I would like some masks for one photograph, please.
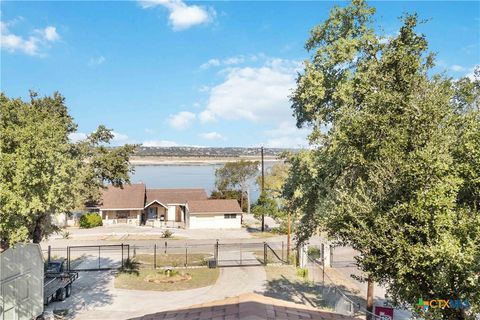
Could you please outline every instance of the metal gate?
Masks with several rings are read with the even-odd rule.
[[[67,266],[69,270],[76,271],[91,271],[106,270],[119,269],[123,266],[126,259],[130,258],[130,248],[128,244],[122,244],[118,245],[100,245],[78,246],[71,246],[67,247]]]
[[[266,243],[221,243],[217,242],[214,246],[214,255],[218,267],[226,267],[249,266],[259,266],[265,264]]]

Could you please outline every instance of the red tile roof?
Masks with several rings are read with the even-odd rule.
[[[312,307],[272,298],[252,293],[248,293],[233,297],[224,299],[203,304],[196,305],[183,309],[156,313],[142,316],[134,319],[138,320],[185,319],[231,319],[268,320],[283,319],[287,320],[294,319],[342,320],[352,320],[356,318],[320,310]]]
[[[190,213],[243,213],[239,205],[237,200],[231,199],[208,199],[210,200],[192,201],[188,201],[187,205]]]
[[[188,201],[195,200],[206,200],[208,197],[204,189],[151,189],[147,188],[146,191],[146,201],[145,206],[156,200],[157,201],[165,205],[170,204],[184,204]]]
[[[145,192],[146,186],[142,183],[137,184],[126,184],[121,188],[112,186],[108,186],[108,188],[102,190],[102,194],[100,202],[101,203],[100,208],[104,210],[111,209],[143,209],[145,200]]]

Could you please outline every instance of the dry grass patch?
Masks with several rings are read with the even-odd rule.
[[[213,256],[211,254],[201,253],[193,253],[187,255],[187,260],[185,254],[156,254],[156,261],[157,267],[168,266],[176,267],[180,267],[184,266],[186,261],[187,261],[187,266],[206,266],[208,257],[209,258]],[[145,265],[154,266],[154,254],[137,254],[134,259],[141,264]]]

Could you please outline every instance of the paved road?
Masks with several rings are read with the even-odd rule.
[[[196,289],[170,292],[127,290],[114,288],[113,275],[108,272],[82,272],[74,287],[72,296],[64,302],[56,302],[49,305],[48,310],[70,308],[73,312],[73,319],[126,319],[152,313],[186,307],[195,304],[212,301],[250,292],[263,293],[265,289],[266,275],[263,266],[249,266],[247,267],[230,267],[221,269],[219,278],[214,285]]]

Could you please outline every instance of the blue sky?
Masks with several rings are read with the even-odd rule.
[[[185,145],[212,146],[250,146],[293,147],[305,145],[306,131],[295,128],[288,98],[301,62],[310,55],[302,48],[311,28],[326,18],[334,2],[182,2],[178,0],[159,0],[152,2],[116,1],[55,1],[49,2],[1,1],[1,90],[9,96],[27,98],[29,88],[47,96],[56,90],[62,93],[80,129],[74,139],[81,138],[102,123],[115,130],[115,144],[128,142],[156,146]],[[480,64],[480,2],[405,2],[368,2],[377,8],[377,27],[384,35],[395,35],[400,25],[398,18],[403,12],[416,12],[423,18],[431,20],[418,29],[428,37],[431,50],[437,52],[437,70],[454,77],[470,74],[474,66]],[[343,6],[347,2],[335,2]]]

